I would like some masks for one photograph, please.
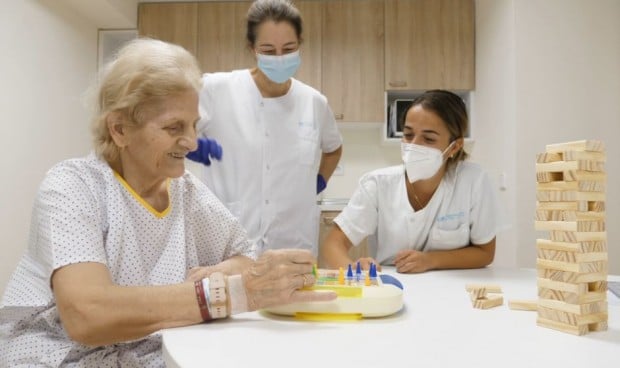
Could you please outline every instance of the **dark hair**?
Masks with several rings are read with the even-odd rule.
[[[275,22],[285,21],[290,23],[295,30],[299,42],[301,42],[302,26],[302,18],[297,8],[288,0],[256,0],[250,7],[247,14],[247,23],[246,38],[250,46],[253,47],[256,41],[257,31],[258,26],[267,20],[271,20]]]
[[[403,115],[403,125],[409,110],[413,107],[419,105],[426,110],[431,111],[438,115],[443,122],[450,133],[450,143],[459,138],[463,138],[468,129],[468,119],[466,107],[461,97],[447,90],[429,90],[414,99]],[[454,156],[448,159],[447,166],[449,167],[459,161],[467,158],[467,153],[461,148]]]

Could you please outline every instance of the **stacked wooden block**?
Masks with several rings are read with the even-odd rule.
[[[603,142],[590,140],[547,145],[545,153],[538,154],[536,163],[537,187],[536,230],[549,231],[549,239],[537,239],[538,301],[537,325],[579,335],[593,331],[606,330],[608,320],[606,295],[608,266],[605,221],[605,189],[606,175],[604,171],[605,154]]]
[[[471,302],[473,307],[479,309],[487,309],[502,305],[503,303],[503,296],[501,295],[502,291],[500,285],[484,284],[466,284],[466,291],[469,293]]]

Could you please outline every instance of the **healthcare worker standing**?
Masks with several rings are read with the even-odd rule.
[[[229,72],[208,73],[203,76],[203,87],[200,95],[201,119],[198,125],[199,149],[187,157],[210,165],[208,158],[221,156],[221,161],[214,162],[204,172],[205,183],[240,221],[247,231],[250,238],[258,244],[260,251],[277,248],[302,248],[310,250],[317,256],[318,249],[319,209],[316,203],[316,195],[324,189],[341,156],[342,139],[325,96],[311,87],[293,78],[301,62],[300,55],[302,20],[298,10],[287,0],[257,0],[249,8],[247,16],[247,42],[257,59],[257,67]]]
[[[360,259],[362,266],[367,269],[370,262],[395,266],[398,272],[406,273],[423,272],[434,269],[477,268],[487,266],[494,260],[495,244],[499,213],[493,187],[486,173],[477,164],[463,161],[467,154],[463,151],[464,137],[468,124],[466,108],[460,97],[448,91],[432,90],[415,99],[405,113],[401,151],[404,164],[376,170],[364,175],[347,206],[334,221],[336,225],[321,246],[321,254],[328,266],[334,269],[354,262],[348,255],[348,250],[368,236],[373,258]]]

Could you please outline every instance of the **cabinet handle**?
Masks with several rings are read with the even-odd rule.
[[[323,217],[322,220],[324,225],[333,225],[335,217],[335,216],[333,217]]]
[[[334,114],[335,119],[338,120],[342,120],[344,118],[344,114],[342,113],[336,113],[338,114]]]
[[[392,87],[403,87],[407,86],[407,82],[405,81],[390,81],[389,84]]]

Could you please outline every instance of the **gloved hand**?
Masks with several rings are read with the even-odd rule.
[[[214,158],[219,161],[222,157],[222,148],[220,144],[216,140],[207,138],[198,138],[198,148],[194,151],[191,152],[186,155],[187,158],[193,161],[202,163],[208,166],[211,164],[210,158]]]
[[[318,174],[317,177],[317,194],[321,193],[326,187],[327,183],[324,178],[321,174]]]

